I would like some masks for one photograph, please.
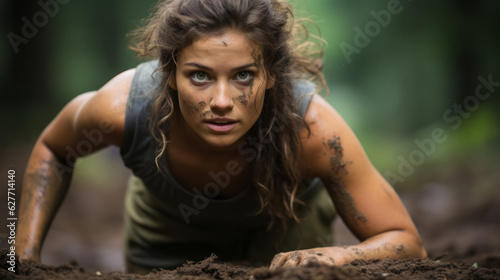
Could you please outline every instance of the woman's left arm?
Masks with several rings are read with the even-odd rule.
[[[418,232],[403,204],[394,190],[373,166],[369,160],[355,135],[342,118],[331,105],[318,95],[314,95],[305,117],[310,127],[310,134],[304,129],[302,134],[301,161],[304,165],[304,172],[307,176],[321,178],[330,195],[338,213],[349,228],[361,242],[356,245],[344,247],[323,247],[277,254],[271,264],[270,268],[298,266],[313,261],[338,265],[350,262],[356,259],[375,259],[392,258],[396,259],[411,258],[423,258],[427,255]]]

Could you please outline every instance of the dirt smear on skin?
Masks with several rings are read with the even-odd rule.
[[[200,119],[204,119],[207,115],[211,113],[211,111],[210,110],[204,111],[202,113],[202,109],[206,106],[206,102],[204,101],[199,101],[198,104],[194,106],[194,109],[199,113],[199,117]]]
[[[52,205],[63,199],[67,191],[65,184],[70,178],[72,169],[66,165],[54,160],[41,160],[38,164],[38,169],[34,172],[26,173],[24,186],[36,186],[36,188],[32,187],[31,191],[24,193],[26,194],[23,198],[22,208],[19,209],[24,213],[26,218],[18,220],[18,226],[22,226],[38,216],[42,219],[46,218],[51,215],[51,211],[39,211],[39,209],[44,209],[46,205]],[[23,237],[28,241],[31,241],[39,236],[31,234]],[[30,254],[34,253],[34,248],[27,248],[24,253]],[[70,164],[75,165],[72,161]],[[15,246],[15,243],[10,244]]]
[[[195,102],[184,100],[181,101],[184,103],[186,110],[188,114],[193,114],[198,113],[200,119],[204,119],[210,112],[209,110],[201,112],[206,105],[206,103],[205,101],[201,101],[195,104]]]
[[[328,266],[313,263],[300,267],[271,270],[263,264],[243,263],[235,264],[220,262],[214,256],[200,262],[190,262],[175,270],[159,270],[146,275],[139,275],[120,272],[123,266],[114,266],[109,264],[109,260],[123,259],[123,252],[119,250],[115,254],[109,255],[114,249],[112,244],[122,232],[122,226],[114,224],[124,216],[121,207],[122,199],[106,199],[106,197],[122,197],[124,193],[123,186],[127,182],[119,178],[112,182],[117,185],[110,190],[106,188],[89,188],[87,184],[76,183],[72,187],[53,226],[56,230],[50,233],[44,247],[43,261],[58,265],[46,265],[20,261],[15,257],[15,273],[9,271],[9,250],[0,250],[0,279],[10,280],[15,279],[98,279],[102,280],[121,279],[293,279],[404,279],[500,279],[500,226],[498,222],[500,215],[500,197],[496,187],[499,183],[499,177],[492,173],[491,180],[492,188],[483,194],[484,201],[476,202],[472,201],[479,184],[485,175],[482,165],[476,166],[468,161],[456,163],[460,168],[451,166],[451,176],[440,182],[445,185],[433,185],[426,187],[419,182],[418,188],[400,194],[419,229],[429,256],[426,260],[415,259],[395,260],[376,260],[370,261],[356,260],[348,264],[339,266]],[[325,243],[342,245],[355,244],[358,240],[344,241],[347,231],[336,229],[333,236],[328,236]],[[13,166],[22,163],[19,153],[9,151],[6,155],[7,162]],[[436,178],[428,174],[421,182],[436,182]],[[398,244],[386,244],[388,249],[398,250]],[[0,211],[0,217],[5,223],[7,211]],[[0,192],[0,200],[7,201],[6,192]],[[96,223],[97,215],[102,215],[103,222]],[[118,227],[118,230],[105,234],[112,227]],[[10,246],[4,238],[0,246]],[[325,138],[325,154],[328,150],[328,142]],[[480,167],[478,175],[470,171]],[[86,248],[81,248],[78,243],[81,239]],[[87,207],[95,207],[97,212],[91,212]],[[75,226],[75,219],[81,224],[81,228]],[[92,216],[92,219],[83,219],[83,215]],[[86,251],[91,247],[95,247],[95,251]],[[69,260],[76,259],[80,264]],[[96,227],[100,232],[95,235]],[[117,246],[122,246],[120,241]]]
[[[248,93],[244,92],[239,96],[238,97],[239,102],[244,106],[247,107],[249,103],[248,98],[248,97],[252,96],[255,82],[254,78],[253,77],[250,83]],[[257,60],[254,55],[254,62],[258,67],[259,63],[258,60]],[[260,67],[259,68],[260,70]]]
[[[205,101],[201,101],[195,106],[195,110],[198,112],[202,112],[201,111],[203,108],[204,107],[206,106],[206,102]]]
[[[406,252],[406,247],[402,244],[396,246],[395,245],[394,250],[398,255],[403,254]]]
[[[241,104],[246,107],[248,106],[248,104],[247,93],[242,93],[239,97],[238,95],[238,99]]]
[[[182,102],[184,103],[184,107],[186,108],[187,113],[191,115],[195,113],[195,109],[194,111],[195,106],[190,102],[187,101],[183,99]]]
[[[348,219],[354,217],[354,219],[366,223],[367,219],[356,207],[355,203],[350,193],[346,190],[345,185],[339,178],[340,175],[349,173],[346,167],[346,165],[351,162],[347,162],[343,161],[343,149],[340,141],[340,137],[336,136],[326,142],[325,146],[326,146],[330,152],[330,180],[332,185],[330,188],[334,196],[338,198],[336,200],[337,208],[343,209]]]
[[[196,279],[200,280],[211,279],[242,279],[265,280],[292,279],[397,279],[500,279],[500,268],[487,268],[480,266],[463,263],[443,262],[429,259],[425,260],[417,259],[395,260],[390,259],[366,261],[362,260],[356,260],[348,264],[340,266],[330,266],[312,262],[306,265],[292,268],[280,268],[272,270],[266,267],[244,266],[219,262],[215,254],[200,262],[188,262],[184,265],[174,270],[156,270],[146,275],[130,274],[119,272],[102,273],[95,271],[89,271],[82,268],[75,262],[59,266],[51,266],[30,262],[20,262],[16,259],[17,266],[14,273],[8,270],[9,265],[7,256],[8,250],[0,250],[0,278],[5,280],[18,279],[99,279],[103,280],[114,279]],[[500,253],[497,259],[497,266],[500,259]]]
[[[239,96],[238,97],[239,102],[244,106],[247,107],[249,103],[248,98],[250,96],[253,94],[254,82],[253,78],[251,82],[250,81],[249,89],[248,93],[244,92]]]

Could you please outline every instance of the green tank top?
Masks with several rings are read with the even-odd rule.
[[[159,173],[155,163],[155,155],[157,144],[149,131],[148,121],[155,96],[160,91],[161,71],[154,72],[159,61],[151,61],[139,65],[133,78],[126,108],[124,137],[120,152],[124,164],[134,172],[129,183],[125,204],[125,246],[127,259],[133,263],[150,267],[176,267],[188,260],[202,259],[216,252],[221,259],[246,259],[251,253],[251,242],[264,242],[257,237],[264,232],[270,219],[264,214],[254,215],[259,206],[257,196],[250,188],[229,199],[212,199],[202,195],[193,193],[178,184],[169,173]],[[306,81],[293,81],[293,93],[303,116],[310,102],[315,85]]]

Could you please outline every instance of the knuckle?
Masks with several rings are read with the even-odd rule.
[[[273,261],[277,260],[283,257],[285,255],[283,253],[279,253],[275,255],[273,259]]]

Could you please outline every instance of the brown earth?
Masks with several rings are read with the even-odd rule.
[[[128,274],[124,273],[122,246],[122,218],[123,196],[127,175],[116,176],[119,180],[105,181],[105,186],[97,186],[96,181],[85,181],[80,178],[97,178],[96,170],[88,176],[84,174],[75,176],[73,186],[55,220],[45,244],[42,259],[45,264],[17,262],[16,273],[8,271],[8,249],[0,250],[0,279],[283,279],[500,279],[500,200],[498,164],[483,159],[474,162],[468,160],[440,170],[439,175],[432,171],[420,171],[414,175],[414,190],[401,192],[401,196],[420,231],[429,255],[427,260],[405,260],[357,261],[341,266],[325,266],[316,264],[290,269],[280,269],[272,271],[265,267],[242,266],[218,262],[216,256],[209,256],[199,263],[190,262],[175,270],[159,270],[147,275]],[[348,245],[357,242],[340,222],[335,221],[335,245]],[[109,170],[101,166],[105,178],[123,171]],[[5,220],[4,211],[0,211],[1,220]],[[6,248],[6,243],[0,241],[0,248]],[[4,239],[6,235],[2,229],[0,239]],[[117,157],[111,152],[107,157]],[[17,162],[9,166],[18,167]],[[324,239],[325,244],[333,242]],[[117,166],[111,162],[108,166]],[[4,200],[3,191],[0,196]]]
[[[1,253],[0,264],[0,277],[5,280],[14,279],[132,279],[253,279],[377,279],[500,279],[500,251],[471,265],[464,262],[452,262],[436,261],[431,259],[423,260],[412,259],[404,260],[391,260],[367,261],[357,260],[349,264],[341,266],[330,266],[315,264],[289,269],[283,269],[271,270],[265,267],[258,268],[241,266],[217,262],[217,257],[214,255],[200,262],[189,262],[182,267],[172,271],[164,270],[158,270],[146,275],[129,274],[118,272],[101,273],[86,270],[80,267],[75,263],[58,266],[51,266],[27,262],[21,262],[14,273],[7,271],[7,250],[3,249]]]
[[[386,260],[366,261],[358,260],[342,266],[329,266],[316,264],[290,269],[284,269],[270,270],[266,267],[243,266],[219,262],[215,254],[200,262],[188,262],[184,266],[172,271],[164,270],[157,270],[147,275],[128,274],[121,272],[110,272],[100,273],[94,269],[84,268],[80,266],[74,261],[69,264],[57,265],[48,265],[17,261],[16,274],[8,271],[8,249],[0,250],[0,279],[135,279],[314,279],[493,279],[500,279],[500,225],[497,220],[500,215],[500,203],[493,203],[483,206],[458,220],[439,223],[432,225],[422,223],[421,230],[428,246],[429,258],[425,260],[414,259],[402,260]],[[425,201],[425,194],[420,196],[414,194],[410,197]],[[432,197],[436,197],[436,193],[432,192]]]

